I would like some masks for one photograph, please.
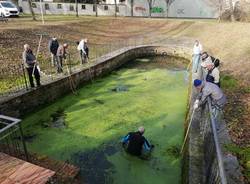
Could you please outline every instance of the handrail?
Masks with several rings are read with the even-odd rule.
[[[217,158],[218,160],[219,171],[220,175],[221,181],[222,184],[227,184],[227,181],[225,173],[223,161],[220,145],[218,140],[218,136],[216,128],[216,122],[212,112],[211,98],[210,95],[207,99],[208,106],[210,117],[210,121],[212,129],[212,133],[215,145]],[[203,68],[202,70],[202,74],[201,74],[204,81],[206,81],[206,76],[204,74],[205,72]],[[216,110],[217,112],[217,109]]]
[[[211,125],[212,129],[213,137],[215,144],[216,151],[218,162],[219,169],[221,181],[222,184],[227,184],[227,181],[224,168],[223,160],[221,150],[218,139],[218,137],[216,129],[216,122],[212,112],[211,97],[208,97],[207,101],[208,103],[210,117],[211,121]]]
[[[2,115],[0,115],[0,119],[5,119],[13,122],[11,124],[7,124],[7,126],[3,127],[5,128],[0,129],[0,133],[1,133],[13,126],[17,125],[21,120],[19,119],[14,118]]]
[[[0,120],[7,120],[12,122],[10,123],[0,122],[1,124],[5,125],[4,127],[0,129],[0,143],[10,136],[14,133],[19,130],[20,134],[20,140],[22,144],[25,158],[28,162],[29,158],[27,148],[25,142],[23,133],[21,123],[21,119],[19,119],[3,115],[0,114]],[[14,144],[15,154],[19,151],[19,144],[13,143],[10,142],[14,141],[16,140],[11,137],[13,139],[10,141],[7,140],[7,145],[8,147],[9,153],[11,149],[10,148],[8,145],[10,144]],[[19,156],[23,154],[20,151],[19,155],[20,154]],[[17,139],[16,141],[18,141]],[[15,156],[17,155],[13,155]]]

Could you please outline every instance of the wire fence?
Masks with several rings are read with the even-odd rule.
[[[92,43],[88,44],[89,50],[89,56],[88,63],[81,64],[80,53],[78,52],[76,42],[68,43],[67,58],[62,62],[63,68],[63,73],[57,73],[57,67],[53,65],[49,51],[45,55],[41,52],[37,54],[37,59],[40,70],[41,82],[43,85],[57,79],[67,76],[69,71],[72,72],[89,66],[97,61],[97,59],[105,55],[108,56],[113,52],[125,47],[141,45],[148,44],[153,42],[151,36],[141,36],[143,37],[129,38],[131,39],[119,40],[106,44],[94,44]],[[23,64],[20,57],[20,61],[16,61],[7,65],[0,67],[0,99],[3,99],[9,96],[12,96],[20,92],[31,89],[28,76],[26,69]],[[39,50],[49,50],[46,48],[42,48]]]

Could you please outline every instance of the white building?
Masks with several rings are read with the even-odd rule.
[[[148,0],[117,0],[117,10],[115,7],[115,0],[104,0],[102,3],[97,5],[97,9],[98,15],[103,16],[115,16],[115,9],[117,12],[117,16],[132,16],[147,17],[151,14],[152,17],[166,17],[189,18],[217,18],[219,15],[219,4],[214,0],[172,0],[167,6],[166,0],[152,0],[151,11],[150,10]],[[40,13],[42,7],[44,14],[75,14],[76,9],[76,5],[73,3],[55,3],[50,0],[43,1],[41,7],[39,2],[33,2],[32,5],[35,13]],[[79,15],[96,15],[96,8],[94,4],[80,4],[79,2],[78,7]],[[24,13],[30,13],[27,0],[19,0],[19,4],[23,9]],[[131,4],[133,4],[133,8],[131,8]]]

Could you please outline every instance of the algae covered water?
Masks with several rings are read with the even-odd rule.
[[[54,159],[63,160],[67,160],[81,168],[81,172],[82,182],[93,184],[111,183],[118,184],[171,184],[180,183],[181,177],[181,159],[178,154],[182,142],[183,132],[183,125],[186,111],[187,93],[187,85],[184,79],[185,72],[180,69],[176,70],[175,60],[164,57],[160,59],[154,58],[145,58],[139,59],[129,62],[129,64],[105,77],[96,80],[91,84],[84,86],[78,90],[78,95],[69,95],[62,98],[53,104],[46,107],[41,110],[34,113],[25,118],[23,123],[26,137],[28,137],[27,144],[29,151],[35,152],[42,155],[47,155]],[[120,142],[121,138],[129,132],[136,131],[139,126],[144,126],[146,130],[144,135],[155,147],[149,160],[144,160],[128,155],[122,148]]]

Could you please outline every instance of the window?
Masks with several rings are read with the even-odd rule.
[[[57,9],[62,9],[62,4],[57,4]]]
[[[104,7],[104,10],[108,10],[108,6],[106,4]]]
[[[70,5],[69,9],[70,11],[74,11],[74,6],[72,5]]]
[[[32,3],[32,8],[37,8],[37,5],[34,3]]]
[[[86,9],[86,5],[83,5],[81,6],[84,11]]]
[[[93,12],[97,11],[96,10],[96,6],[94,4],[93,6]]]
[[[49,10],[49,4],[45,3],[45,10]]]
[[[15,8],[15,7],[12,3],[6,2],[1,2],[2,7],[7,8]]]

